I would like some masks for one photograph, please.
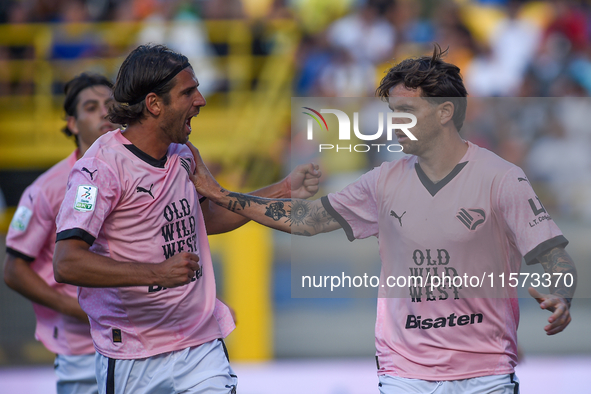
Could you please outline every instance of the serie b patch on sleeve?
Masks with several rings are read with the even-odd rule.
[[[98,189],[94,186],[90,186],[80,185],[77,190],[75,203],[74,204],[74,209],[79,211],[84,212],[94,211],[96,203],[96,198]]]
[[[19,206],[16,211],[10,224],[13,229],[20,231],[25,231],[27,228],[30,220],[32,216],[32,210],[27,207],[23,206]]]

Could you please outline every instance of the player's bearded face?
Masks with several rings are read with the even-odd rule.
[[[185,144],[189,140],[190,129],[188,132],[186,127],[187,119],[186,111],[178,110],[172,103],[165,107],[167,107],[162,120],[161,127],[164,133],[170,140],[173,143]]]
[[[189,67],[179,73],[176,77],[176,84],[170,92],[170,104],[164,104],[164,109],[162,119],[160,125],[164,133],[172,143],[177,143],[184,144],[189,140],[189,136],[191,132],[191,119],[198,114],[201,107],[207,104],[198,89],[198,82],[194,74],[193,70]]]

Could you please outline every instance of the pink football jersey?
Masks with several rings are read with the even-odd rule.
[[[139,150],[126,139],[119,129],[101,136],[73,168],[68,184],[68,189],[57,220],[57,240],[77,237],[91,245],[90,251],[123,262],[138,262],[159,263],[184,250],[200,256],[201,274],[188,285],[172,288],[149,286],[110,288],[79,288],[79,302],[90,318],[92,335],[97,351],[108,357],[119,359],[143,358],[198,345],[224,336],[214,314],[216,295],[214,275],[207,236],[198,194],[189,178],[195,167],[191,152],[185,145],[171,144],[166,156],[158,161]]]
[[[71,285],[55,283],[52,261],[56,237],[56,230],[55,219],[58,213],[65,194],[68,176],[76,160],[76,151],[67,158],[58,163],[42,175],[26,189],[21,197],[17,210],[9,228],[6,240],[7,252],[15,256],[31,262],[31,269],[37,273],[48,285],[60,293],[72,297],[77,297],[77,288]],[[34,310],[37,322],[35,334],[36,338],[41,341],[48,350],[55,353],[65,355],[81,355],[94,353],[89,324],[80,321],[73,317],[61,314],[54,310],[38,304],[33,303]]]
[[[455,380],[489,375],[513,373],[517,360],[517,332],[519,313],[516,289],[508,285],[509,273],[519,273],[522,255],[527,263],[534,263],[538,254],[555,246],[565,246],[567,241],[545,210],[521,169],[503,160],[489,151],[468,142],[468,150],[453,171],[441,181],[433,184],[423,172],[415,155],[393,162],[388,162],[366,174],[339,193],[330,194],[322,200],[326,209],[342,223],[349,240],[377,236],[382,264],[381,283],[385,285],[388,277],[412,276],[424,278],[423,286],[409,283],[396,289],[386,286],[380,289],[376,326],[376,343],[379,374],[427,380]],[[430,287],[432,276],[485,278],[486,287],[478,287],[476,281],[453,284],[449,281],[442,285]],[[504,273],[504,287],[499,278]]]

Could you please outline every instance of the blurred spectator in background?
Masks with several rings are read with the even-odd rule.
[[[548,120],[539,138],[534,141],[526,159],[528,174],[534,182],[544,183],[554,199],[560,212],[572,218],[584,219],[591,222],[591,156],[588,151],[591,144],[591,137],[589,133],[588,124],[585,120],[591,110],[591,99],[553,99],[550,106]]]
[[[472,62],[466,71],[466,81],[473,96],[511,96],[516,94],[523,81],[527,67],[531,63],[540,39],[540,32],[536,25],[527,19],[517,17],[521,2],[516,0],[510,0],[507,7],[507,16],[496,24],[487,44],[488,48]]]
[[[331,48],[330,56],[330,60],[323,68],[317,82],[316,93],[318,96],[329,97],[360,97],[371,96],[373,93],[372,84],[375,78],[375,68],[368,60],[356,59],[350,52],[343,48]]]
[[[434,41],[434,36],[435,32],[432,20],[423,18],[424,8],[424,2],[413,0],[395,0],[392,5],[386,9],[386,16],[396,31],[396,45],[398,46],[409,45],[407,46],[428,45]],[[409,48],[406,52],[413,49]]]
[[[150,10],[145,10],[146,17],[143,21],[143,27],[139,33],[133,47],[146,43],[153,43],[166,45],[174,51],[185,54],[194,66],[195,74],[199,76],[200,84],[200,92],[205,96],[209,96],[218,84],[219,76],[213,61],[213,51],[209,43],[208,34],[203,22],[198,16],[189,1],[183,0],[175,0],[173,1],[154,1]],[[218,3],[211,1],[210,3]]]
[[[478,51],[473,34],[466,25],[461,16],[461,8],[456,2],[449,0],[444,0],[436,3],[434,13],[435,35],[434,41],[441,43],[442,48],[450,48],[446,61],[459,67],[463,74]],[[467,86],[468,90],[471,87]]]
[[[51,57],[55,59],[75,59],[93,57],[101,56],[101,47],[105,45],[87,28],[80,24],[91,22],[87,6],[85,2],[81,0],[71,0],[66,2],[62,2],[58,22],[60,22],[53,38],[53,43],[51,51]]]
[[[396,38],[396,32],[394,28],[383,16],[391,6],[392,2],[385,0],[367,0],[357,11],[334,22],[327,30],[327,40],[332,47],[345,50],[353,60],[360,62],[368,62],[372,64],[377,64],[392,57]]]
[[[384,16],[392,6],[393,2],[389,0],[368,0],[352,13],[336,21],[327,28],[325,36],[328,58],[321,55],[312,58],[310,63],[304,65],[313,67],[320,65],[315,94],[321,96],[358,97],[373,95],[376,65],[393,57],[396,39],[396,32],[394,28]]]
[[[34,59],[34,49],[32,45],[26,45],[19,44],[0,47],[0,95],[23,95],[32,94],[34,85],[32,81],[33,71],[33,66],[32,62],[26,62]],[[23,2],[8,2],[4,10],[6,13],[6,23],[11,25],[13,30],[12,34],[18,35],[20,27],[29,20],[30,14],[30,8]],[[11,60],[19,62],[10,64],[6,62]]]
[[[321,96],[317,90],[319,84],[318,80],[324,68],[330,64],[332,55],[329,49],[329,46],[326,40],[326,35],[322,33],[314,35],[306,35],[302,38],[295,61],[299,72],[295,79],[294,83],[295,95],[299,97],[312,96]]]

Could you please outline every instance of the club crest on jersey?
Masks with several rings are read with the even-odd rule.
[[[13,229],[20,231],[25,231],[27,228],[30,220],[32,216],[32,210],[27,207],[23,206],[19,206],[16,211],[10,224]]]
[[[462,208],[457,212],[456,218],[470,230],[472,231],[478,229],[476,228],[486,221],[486,215],[484,209],[468,209]]]
[[[86,212],[93,211],[95,208],[97,191],[98,191],[97,187],[93,186],[80,185],[77,190],[76,197],[74,205],[74,209],[82,212]]]

